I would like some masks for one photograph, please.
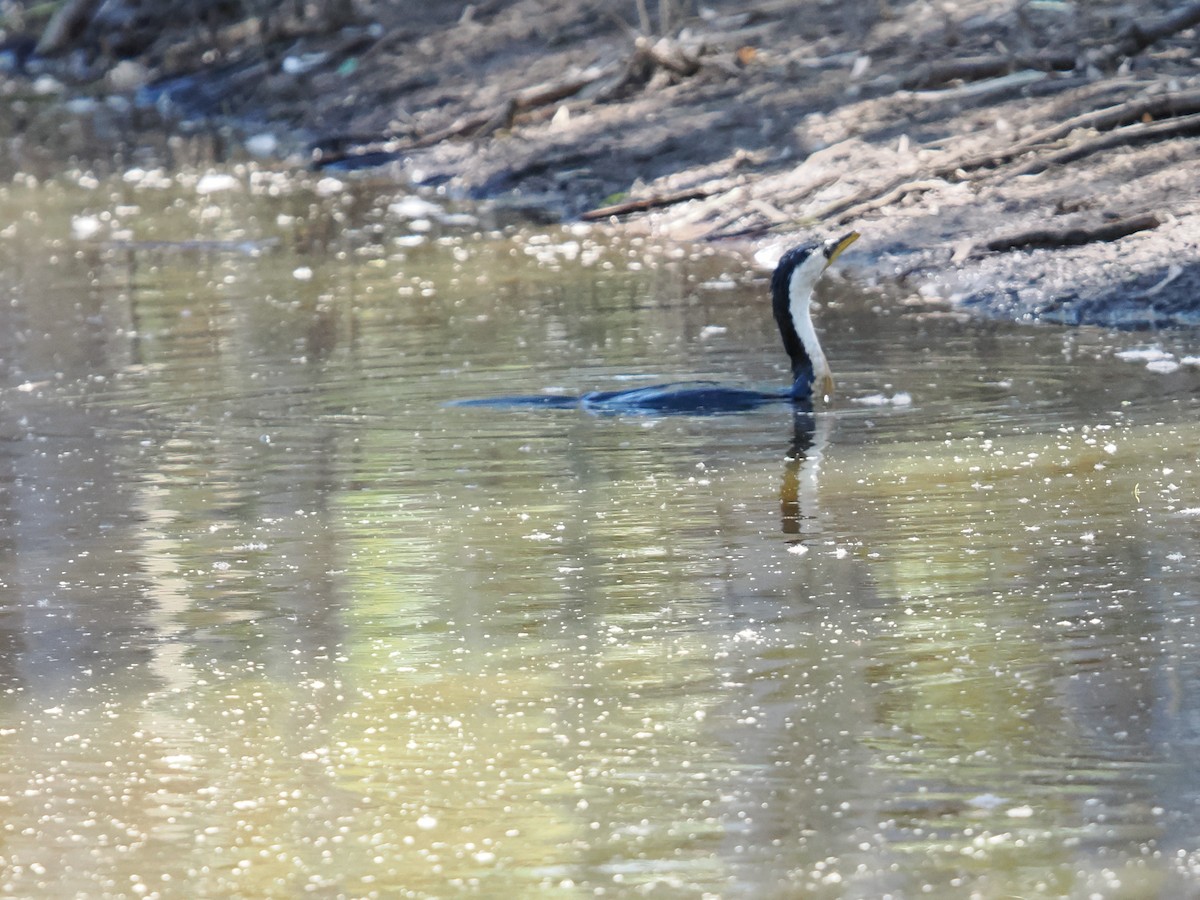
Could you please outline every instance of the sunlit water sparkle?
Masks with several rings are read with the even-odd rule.
[[[664,248],[577,228],[541,235],[454,220],[410,230],[402,195],[369,185],[289,185],[240,175],[212,191],[159,174],[91,185],[13,185],[0,192],[1,389],[0,662],[0,881],[15,896],[440,896],[470,889],[486,896],[1185,896],[1200,890],[1197,568],[1200,545],[1196,366],[1148,370],[1144,361],[1196,357],[1196,337],[1020,327],[960,318],[831,278],[817,316],[840,385],[837,402],[808,421],[783,406],[723,417],[596,416],[573,410],[448,409],[452,398],[606,388],[691,377],[770,386],[787,380],[765,297],[765,277],[716,252]]]

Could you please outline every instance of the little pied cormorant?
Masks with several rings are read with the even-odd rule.
[[[810,407],[815,393],[827,398],[834,390],[833,378],[812,322],[811,305],[814,288],[824,272],[848,246],[860,237],[856,231],[821,243],[807,243],[788,250],[780,259],[771,278],[773,311],[786,351],[791,359],[792,385],[790,390],[769,392],[723,386],[714,382],[699,381],[664,384],[626,390],[589,392],[580,397],[553,395],[513,396],[458,401],[450,405],[495,407],[530,406],[557,408],[581,407],[594,412],[632,413],[685,413],[700,414],[745,411],[775,402],[788,401],[799,406]]]

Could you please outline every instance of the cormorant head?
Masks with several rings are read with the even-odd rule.
[[[771,282],[774,315],[792,364],[793,384],[793,399],[806,400],[811,396],[815,382],[824,397],[833,392],[833,378],[812,324],[810,307],[814,288],[823,273],[847,247],[860,237],[856,231],[821,243],[811,243],[792,248],[782,256],[773,274]]]

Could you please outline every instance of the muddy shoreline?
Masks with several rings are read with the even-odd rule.
[[[860,277],[897,280],[915,296],[994,316],[1125,328],[1200,325],[1200,204],[1193,187],[1200,178],[1200,65],[1193,55],[1200,4],[960,1],[951,8],[916,1],[869,4],[810,2],[612,3],[499,1],[474,4],[336,3],[254,19],[219,4],[198,4],[205,21],[168,16],[170,4],[64,2],[57,20],[7,23],[3,84],[9,96],[39,84],[64,103],[86,96],[108,109],[122,97],[131,109],[152,109],[182,131],[215,126],[255,149],[302,165],[338,170],[369,167],[420,189],[502,205],[548,220],[587,219],[683,241],[717,241],[746,251],[853,226],[865,235],[844,260]]]

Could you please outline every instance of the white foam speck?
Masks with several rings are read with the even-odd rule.
[[[851,398],[851,402],[868,406],[881,406],[889,404],[889,399],[885,394],[878,393],[859,397]]]
[[[240,187],[240,183],[236,177],[227,173],[207,173],[199,179],[194,190],[200,195],[206,195],[218,192],[233,190]]]
[[[1150,362],[1162,360],[1174,360],[1174,355],[1157,346],[1136,348],[1115,352],[1113,356],[1124,361],[1143,362]]]
[[[436,218],[442,213],[442,209],[439,205],[419,197],[409,195],[388,205],[388,213],[396,218],[407,219]]]
[[[1146,365],[1147,370],[1161,374],[1166,374],[1177,371],[1181,368],[1181,364],[1177,361],[1173,359],[1157,359],[1148,361]]]
[[[320,179],[315,186],[316,192],[319,196],[330,196],[340,193],[345,187],[344,183],[340,180],[331,176],[327,176]]]
[[[91,238],[101,231],[103,226],[99,217],[91,215],[75,216],[71,222],[71,230],[74,237],[79,240],[86,240]]]
[[[246,150],[256,157],[265,157],[273,155],[279,148],[279,140],[273,133],[265,132],[248,137],[245,142]]]
[[[983,809],[992,809],[1004,802],[1004,798],[991,793],[986,793],[971,798],[967,801],[969,805]]]
[[[888,405],[899,406],[908,406],[912,404],[912,396],[907,392],[899,392],[890,397],[882,393],[871,394],[861,397],[851,398],[851,402],[862,405],[869,406],[884,406]]]

